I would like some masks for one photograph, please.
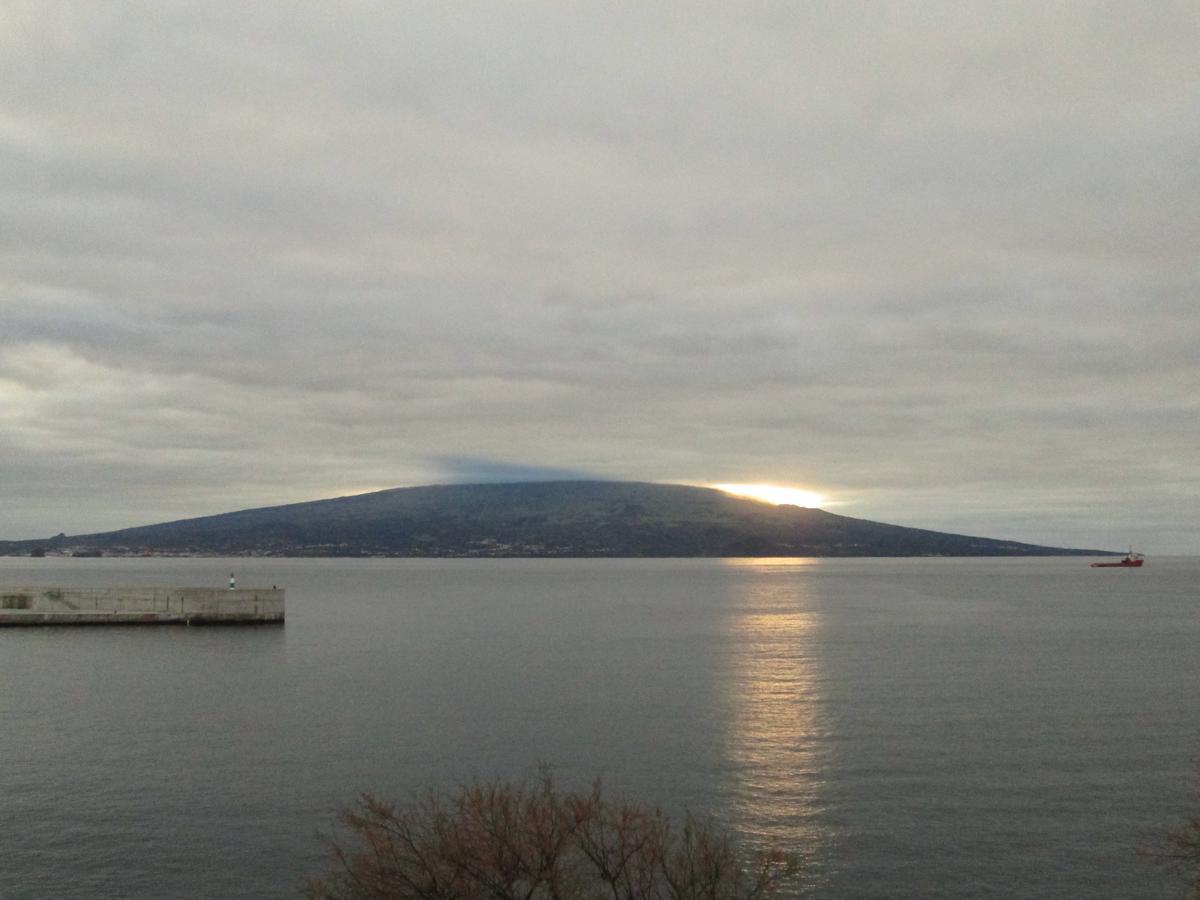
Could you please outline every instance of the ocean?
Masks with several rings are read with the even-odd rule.
[[[286,586],[289,619],[284,627],[214,628],[161,627],[0,629],[0,898],[257,898],[298,896],[303,880],[329,865],[319,835],[334,830],[336,813],[364,791],[398,799],[430,786],[452,788],[474,778],[520,777],[548,764],[565,788],[603,780],[607,793],[710,819],[752,845],[783,845],[805,862],[797,896],[840,898],[1015,897],[1176,897],[1177,876],[1136,853],[1200,810],[1194,791],[1200,750],[1200,559],[1150,559],[1142,570],[1091,570],[1084,559],[613,560],[0,559],[0,586],[222,586],[234,572],[239,586]]]

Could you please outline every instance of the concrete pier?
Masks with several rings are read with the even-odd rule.
[[[284,622],[285,590],[276,588],[215,589],[211,588],[104,588],[92,589],[40,588],[0,588],[0,626],[47,625],[184,624],[280,624]]]

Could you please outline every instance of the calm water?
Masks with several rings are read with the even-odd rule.
[[[819,897],[1173,897],[1180,893],[1168,876],[1133,853],[1189,813],[1194,762],[1200,754],[1200,559],[1151,560],[1143,571],[1092,571],[1080,560],[601,561],[57,560],[0,559],[0,585],[222,585],[234,569],[242,586],[279,584],[288,588],[288,622],[284,628],[219,629],[157,628],[0,630],[0,898],[287,898],[324,863],[316,834],[362,789],[394,797],[430,783],[451,786],[474,776],[520,775],[547,761],[569,787],[601,775],[612,793],[715,818],[753,840],[780,842],[802,853],[810,868],[806,894]]]

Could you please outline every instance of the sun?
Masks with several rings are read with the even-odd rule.
[[[793,505],[803,507],[819,507],[826,502],[824,496],[811,491],[792,487],[763,484],[747,484],[721,483],[710,486],[732,495],[749,498],[774,505]]]

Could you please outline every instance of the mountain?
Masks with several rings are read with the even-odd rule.
[[[1102,555],[1105,551],[1071,550],[903,527],[831,514],[820,509],[770,505],[702,487],[629,482],[564,481],[401,488],[325,500],[254,509],[94,534],[0,543],[0,555],[23,555],[42,552],[82,555],[194,555],[500,557],[920,556]]]

